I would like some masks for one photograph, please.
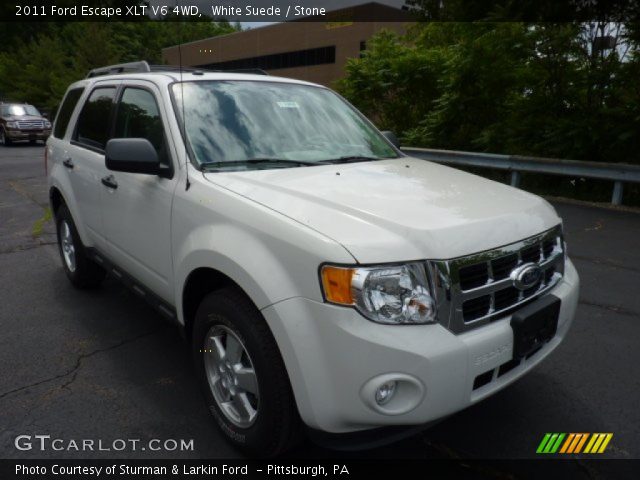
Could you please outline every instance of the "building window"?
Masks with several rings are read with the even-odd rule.
[[[230,70],[253,69],[273,70],[317,65],[335,63],[335,46],[324,47],[280,53],[220,62],[198,65],[197,67],[216,70]]]
[[[366,41],[360,41],[359,48],[360,53],[359,55],[361,59],[364,55],[364,51],[366,50]]]

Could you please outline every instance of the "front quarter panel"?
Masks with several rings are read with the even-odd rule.
[[[322,301],[322,297],[318,275],[318,267],[322,262],[355,263],[354,258],[339,244],[319,233],[260,204],[206,181],[201,174],[189,166],[191,178],[189,191],[179,187],[174,200],[172,238],[174,248],[175,288],[176,303],[180,306],[185,283],[190,273],[199,268],[206,267],[220,271],[240,286],[260,310],[282,300],[299,296]],[[179,321],[184,324],[182,308],[178,308]]]

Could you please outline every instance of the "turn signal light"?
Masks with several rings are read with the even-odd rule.
[[[350,268],[337,267],[333,266],[324,266],[321,271],[322,281],[325,297],[328,302],[345,305],[354,305],[354,301],[351,288],[352,280],[355,270]]]

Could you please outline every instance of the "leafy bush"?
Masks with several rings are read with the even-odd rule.
[[[395,130],[406,144],[428,147],[604,161],[638,163],[640,120],[640,59],[637,25],[602,24],[530,24],[511,22],[489,23],[424,22],[418,24],[403,37],[384,31],[373,38],[362,58],[349,60],[344,78],[338,82],[338,89],[382,128]],[[594,41],[599,36],[612,36],[616,42],[615,48],[607,50],[593,49]]]

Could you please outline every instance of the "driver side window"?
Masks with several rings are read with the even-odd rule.
[[[113,138],[146,138],[155,147],[161,164],[168,166],[170,163],[162,121],[156,101],[152,93],[141,88],[127,87],[123,91],[117,110],[115,129]]]

